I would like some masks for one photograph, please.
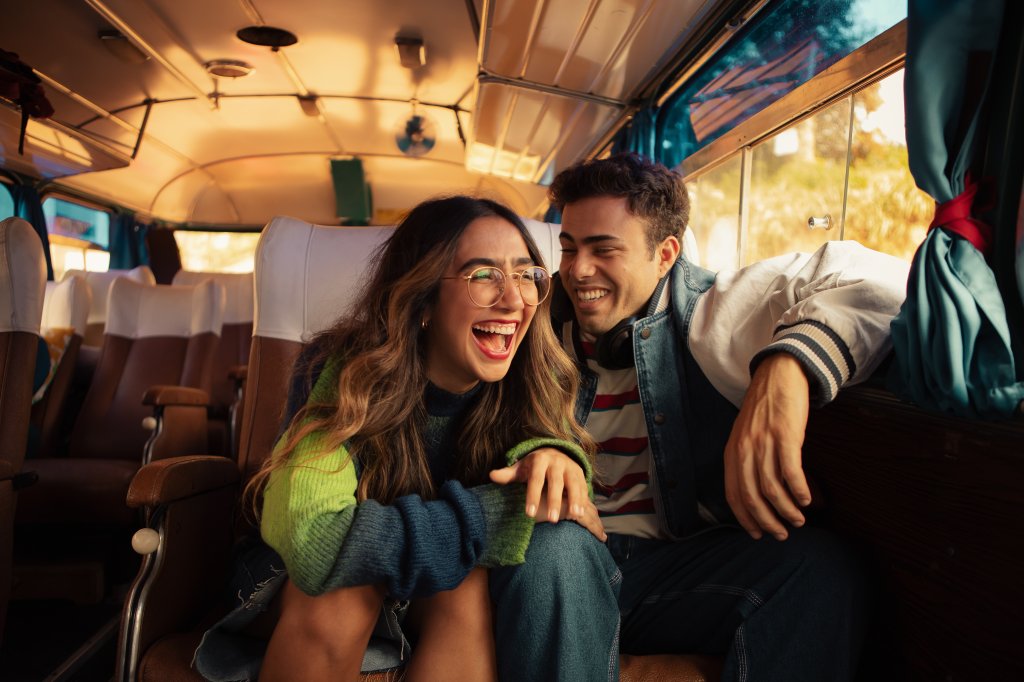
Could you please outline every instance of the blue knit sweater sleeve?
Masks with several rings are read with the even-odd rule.
[[[265,491],[261,528],[263,539],[282,555],[292,581],[305,593],[314,595],[342,587],[385,583],[389,594],[400,599],[426,596],[456,587],[474,567],[508,565],[523,562],[534,524],[523,512],[526,494],[522,485],[498,486],[488,484],[467,489],[455,480],[442,485],[438,499],[427,501],[416,495],[401,497],[388,506],[369,499],[358,504],[355,497],[357,478],[343,446],[334,452],[313,454],[315,449],[300,454],[297,460],[274,473]]]

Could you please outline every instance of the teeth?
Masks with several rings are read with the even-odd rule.
[[[589,290],[585,291],[577,290],[577,297],[582,301],[588,302],[597,300],[609,294],[608,290]]]
[[[516,329],[516,324],[512,323],[505,324],[491,323],[483,323],[479,324],[474,324],[473,329],[487,333],[506,335],[511,335],[515,333]]]

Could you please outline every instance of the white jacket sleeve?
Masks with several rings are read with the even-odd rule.
[[[812,400],[818,405],[832,400],[843,385],[864,380],[872,373],[890,347],[889,324],[905,297],[909,265],[894,257],[871,250],[853,241],[830,241],[812,254],[794,253],[766,260],[735,271],[720,271],[712,288],[698,301],[693,314],[688,341],[691,352],[715,389],[739,407],[757,363],[772,352],[789,352],[800,361],[810,382]]]

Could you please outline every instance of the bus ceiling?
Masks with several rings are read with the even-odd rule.
[[[55,111],[51,119],[29,121],[23,154],[17,153],[20,115],[15,105],[0,99],[0,144],[3,167],[166,221],[219,224],[261,224],[282,212],[320,223],[337,223],[330,159],[360,158],[378,215],[392,215],[440,192],[467,191],[495,195],[524,215],[536,215],[546,208],[546,185],[557,171],[598,151],[646,98],[766,1],[584,0],[439,0],[433,3],[311,0],[299,11],[283,0],[241,0],[228,4],[199,0],[38,0],[8,6],[0,32],[0,47],[30,65]]]

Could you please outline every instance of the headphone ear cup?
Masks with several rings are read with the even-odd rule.
[[[630,317],[621,321],[598,339],[595,350],[598,364],[607,369],[624,369],[634,366],[632,335],[636,317]]]

